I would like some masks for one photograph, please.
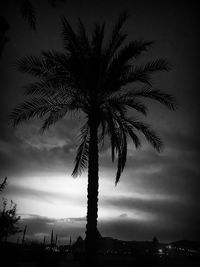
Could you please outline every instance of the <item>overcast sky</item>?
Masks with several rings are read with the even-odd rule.
[[[157,130],[165,145],[165,149],[160,154],[156,152],[144,141],[141,149],[136,151],[130,142],[128,146],[128,159],[126,168],[117,187],[114,186],[116,165],[111,162],[108,145],[100,153],[100,185],[99,208],[99,229],[102,235],[127,240],[150,240],[155,236],[162,241],[171,241],[179,239],[199,239],[200,182],[199,171],[199,90],[197,86],[197,71],[199,70],[198,49],[197,7],[191,1],[186,4],[181,1],[120,1],[74,0],[58,1],[58,8],[52,8],[47,1],[33,1],[37,19],[37,32],[31,31],[20,15],[18,1],[9,0],[0,9],[10,25],[10,29],[7,33],[8,41],[3,52],[0,62],[0,79],[1,83],[0,110],[0,178],[8,177],[8,186],[3,195],[17,203],[18,213],[22,216],[21,225],[28,224],[27,235],[31,238],[38,238],[43,239],[44,234],[49,234],[52,228],[57,232],[61,241],[69,240],[70,234],[74,240],[78,235],[85,236],[86,197],[87,183],[87,172],[77,179],[71,177],[78,138],[79,129],[82,122],[82,117],[76,118],[67,117],[56,125],[47,133],[41,136],[38,132],[41,123],[37,121],[31,121],[15,130],[8,125],[8,116],[12,109],[24,99],[22,87],[31,81],[31,77],[18,72],[15,67],[16,60],[26,55],[39,55],[41,50],[52,49],[63,50],[61,34],[61,19],[63,15],[76,27],[77,20],[80,16],[90,32],[95,21],[107,21],[107,33],[121,11],[128,10],[130,17],[125,27],[131,39],[156,41],[153,47],[143,56],[143,60],[162,58],[167,58],[172,66],[172,70],[168,73],[157,74],[152,77],[154,86],[174,95],[178,103],[178,108],[176,112],[169,111],[157,103],[148,102],[149,112],[149,117],[144,118]]]

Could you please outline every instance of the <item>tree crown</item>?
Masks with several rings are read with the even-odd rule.
[[[62,33],[64,48],[64,52],[51,51],[43,51],[41,57],[29,56],[19,60],[18,65],[19,70],[36,77],[38,81],[25,86],[25,94],[28,99],[14,109],[11,115],[11,120],[14,126],[32,118],[44,119],[41,131],[45,130],[62,118],[69,112],[82,111],[86,116],[86,122],[80,130],[80,144],[77,151],[74,170],[72,174],[75,176],[87,167],[90,135],[90,128],[95,126],[98,130],[99,143],[103,142],[105,135],[110,136],[112,160],[114,160],[116,154],[118,158],[118,168],[116,178],[116,183],[118,182],[125,165],[127,154],[127,136],[130,136],[136,148],[142,145],[137,132],[141,132],[152,146],[159,152],[163,145],[162,141],[152,128],[148,124],[128,115],[130,109],[147,116],[148,109],[141,99],[147,98],[152,99],[164,105],[169,109],[173,110],[175,107],[175,101],[173,96],[153,87],[151,81],[152,74],[161,71],[168,71],[170,67],[166,59],[157,59],[142,65],[137,65],[137,58],[151,47],[154,42],[148,41],[135,41],[127,42],[127,35],[123,30],[123,26],[127,18],[127,13],[122,13],[115,24],[111,33],[109,41],[105,41],[105,24],[95,24],[92,35],[88,36],[84,25],[79,18],[78,29],[76,33],[66,18],[62,18]]]

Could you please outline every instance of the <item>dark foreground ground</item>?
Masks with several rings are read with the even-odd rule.
[[[63,254],[54,252],[46,251],[39,249],[30,249],[14,247],[4,248],[6,247],[0,247],[0,266],[3,267],[61,267],[81,267],[80,259],[76,259],[72,253],[68,254]],[[124,255],[100,255],[98,261],[98,267],[108,267],[112,266],[119,267],[200,267],[200,255],[191,256],[179,255],[162,256],[155,255],[157,256],[148,255],[144,256]]]
[[[158,259],[154,260],[146,258],[138,260],[134,258],[130,257],[128,258],[120,256],[108,256],[104,257],[100,257],[99,262],[97,266],[100,267],[108,267],[112,266],[119,267],[200,267],[200,261],[195,260],[190,258],[182,257],[171,258],[165,259]],[[13,258],[12,261],[10,259],[1,264],[2,267],[39,267],[43,266],[54,267],[81,267],[80,261],[74,260],[69,254],[68,256],[56,257],[49,257],[44,260],[40,261],[37,259],[23,259],[19,261]]]

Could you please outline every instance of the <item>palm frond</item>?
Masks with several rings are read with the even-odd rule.
[[[125,128],[127,133],[128,133],[132,140],[136,148],[137,148],[141,147],[141,143],[139,138],[135,132],[135,128],[133,126],[126,117],[121,117],[120,119],[122,123],[124,128]]]
[[[119,110],[120,109],[124,111],[126,111],[125,106],[129,107],[130,108],[134,109],[138,112],[143,113],[141,114],[146,115],[147,113],[147,109],[146,105],[145,105],[141,102],[137,100],[132,97],[128,97],[130,96],[127,94],[120,94],[118,95],[109,97],[107,100],[108,105],[109,105]],[[105,103],[104,104],[105,106]]]
[[[76,88],[71,87],[70,84],[66,83],[62,84],[60,80],[59,81],[49,80],[46,81],[36,82],[28,84],[29,85],[24,86],[25,90],[25,95],[30,96],[38,95],[39,96],[44,97],[48,97],[59,96],[64,98],[68,97],[72,97],[76,95],[78,92],[76,89]]]
[[[101,118],[100,121],[100,125],[101,131],[98,136],[98,142],[101,143],[102,143],[102,148],[104,144],[104,139],[106,135],[107,131],[107,126],[106,122],[104,118]]]
[[[132,119],[126,118],[126,119],[132,126],[143,134],[148,142],[159,152],[163,149],[163,145],[164,146],[162,141],[158,135],[156,133],[151,127],[151,126],[143,122],[139,121],[135,121]]]
[[[39,76],[43,76],[45,77],[48,72],[48,70],[46,67],[45,62],[42,58],[34,56],[27,56],[17,61],[18,70],[22,72],[27,73],[34,76],[39,77]]]
[[[121,80],[121,85],[125,85],[129,83],[135,82],[139,82],[137,81],[144,83],[148,85],[151,85],[151,81],[150,83],[151,78],[151,74],[161,71],[168,71],[170,70],[170,66],[167,60],[165,59],[160,59],[152,61],[140,66],[132,67],[123,73]]]
[[[116,39],[121,29],[126,21],[128,17],[128,13],[125,11],[123,11],[119,16],[117,21],[113,29],[112,34],[112,39],[111,37],[112,43],[116,40]]]
[[[63,32],[63,37],[64,45],[65,49],[71,53],[79,54],[80,50],[79,40],[78,37],[71,26],[68,21],[65,17],[63,17],[62,22],[63,29],[62,34]]]
[[[106,68],[105,75],[104,90],[106,95],[107,94],[111,92],[116,91],[117,91],[124,85],[131,82],[135,82],[139,81],[140,82],[149,84],[149,73],[148,73],[145,68],[145,72],[141,67],[132,67],[132,60],[138,57],[142,52],[147,50],[147,48],[151,46],[153,42],[138,41],[134,41],[127,44],[127,45],[123,47],[117,52],[115,54],[111,60]]]
[[[30,56],[28,56],[18,60],[16,63],[17,66],[19,71],[29,74],[35,77],[40,78],[46,81],[51,81],[59,80],[61,84],[61,82],[66,82],[66,81],[71,79],[71,77],[68,64],[68,59],[66,55],[62,53],[59,53],[55,51],[43,51],[42,53],[42,57]]]
[[[103,43],[104,36],[105,24],[104,22],[102,25],[96,23],[93,31],[91,45],[92,43],[92,46],[94,58],[98,59],[101,55]]]
[[[143,69],[144,72],[149,72],[149,73],[161,71],[168,71],[170,70],[170,66],[168,61],[165,59],[158,59],[147,63],[142,67],[138,67],[142,69]]]
[[[20,105],[13,110],[10,115],[10,120],[13,126],[15,127],[24,121],[29,120],[34,118],[38,118],[40,119],[42,118],[50,112],[55,111],[66,105],[65,103],[60,102],[60,103],[56,100],[52,98],[33,97]]]
[[[142,70],[138,68],[127,68],[129,69],[125,69],[121,74],[119,85],[118,89],[119,88],[126,85],[130,83],[138,83],[138,82],[143,84],[147,84],[147,85],[151,86],[151,81],[150,83],[151,78],[150,74],[146,72],[142,72]]]
[[[43,81],[39,82],[31,83],[29,84],[24,86],[25,91],[25,95],[29,95],[27,96],[34,95],[47,96],[53,96],[57,91],[55,87],[50,83],[47,83],[46,81]]]
[[[126,106],[121,102],[117,99],[113,99],[115,98],[111,99],[108,99],[107,102],[104,103],[102,107],[103,110],[107,109],[108,110],[114,112],[116,112],[120,114],[124,114],[126,111]]]
[[[140,147],[141,145],[140,139],[139,138],[135,132],[135,128],[132,120],[121,114],[119,115],[118,116],[115,112],[114,116],[115,120],[116,120],[119,127],[118,126],[117,131],[119,134],[117,138],[118,140],[118,145],[116,148],[116,152],[118,155],[118,167],[116,176],[115,185],[119,182],[121,175],[124,169],[126,163],[127,153],[127,135],[129,135],[133,142],[136,148]],[[151,138],[149,136],[149,139],[154,138],[151,135]]]
[[[165,93],[160,90],[154,90],[150,88],[144,88],[142,89],[133,91],[135,92],[130,92],[130,94],[129,95],[135,98],[136,97],[142,97],[152,99],[157,101],[164,105],[169,109],[171,110],[175,110],[176,108],[176,99],[170,94]]]
[[[91,52],[90,42],[86,32],[85,26],[84,25],[80,18],[79,17],[78,30],[78,38],[80,43],[82,47],[85,52],[85,53],[90,54]]]
[[[32,4],[29,0],[22,0],[21,2],[21,6],[20,8],[21,14],[24,20],[27,21],[31,29],[35,30],[36,28],[36,23],[35,10]]]
[[[107,107],[107,112],[103,114],[105,114],[105,118],[107,122],[107,132],[110,136],[111,145],[111,149],[112,161],[114,161],[115,157],[115,153],[117,156],[117,168],[116,179],[115,184],[117,185],[122,173],[125,166],[127,155],[127,143],[126,130],[120,118],[121,118],[120,115],[117,115],[116,111],[109,107]]]
[[[113,117],[113,111],[110,106],[107,106],[106,112],[104,109],[104,118],[103,118],[107,123],[107,134],[111,135],[110,136],[111,146],[111,150],[112,162],[114,162],[115,158],[115,150],[118,145],[119,147],[119,142],[117,136],[117,131],[118,131],[116,123]]]
[[[77,151],[76,157],[75,160],[75,166],[73,172],[72,171],[72,176],[76,177],[81,174],[83,170],[87,167],[88,162],[89,150],[89,127],[87,123],[82,127],[80,137],[81,142]]]
[[[141,66],[138,66],[133,69],[133,72],[140,73],[153,74],[151,73],[162,71],[169,71],[170,69],[170,67],[168,61],[165,59],[157,59],[159,60],[155,60],[147,63]]]
[[[60,108],[61,109],[51,111],[48,113],[50,113],[48,117],[45,120],[42,126],[40,132],[41,130],[41,134],[42,133],[50,128],[50,126],[54,124],[58,121],[62,119],[66,114],[69,109],[68,105],[65,106]]]
[[[141,147],[141,143],[139,138],[135,132],[134,133],[133,128],[128,125],[126,125],[126,127],[127,131],[133,142],[133,143],[137,149],[138,148]]]
[[[68,70],[68,62],[69,56],[65,53],[60,52],[53,50],[48,50],[46,51],[42,51],[42,54],[45,59],[45,63],[51,67],[53,67],[57,69],[57,70],[59,69],[65,72],[65,74]]]
[[[121,142],[119,147],[117,147],[118,159],[117,170],[115,184],[116,186],[120,179],[120,178],[125,166],[127,157],[127,140],[125,131],[122,127],[120,135],[121,139]]]
[[[116,70],[121,70],[124,65],[129,61],[134,58],[137,58],[142,52],[147,50],[147,48],[151,46],[153,43],[154,42],[138,41],[134,41],[132,42],[131,42],[126,45],[117,52],[114,57],[110,63],[110,65],[108,66],[110,73],[112,69],[113,70],[118,69]]]
[[[117,50],[123,43],[126,39],[127,38],[127,34],[125,33],[121,33],[121,30],[128,17],[127,12],[123,12],[119,17],[116,24],[115,25],[112,31],[111,40],[110,40],[107,48],[105,52],[106,62],[107,65],[109,61],[110,61]]]

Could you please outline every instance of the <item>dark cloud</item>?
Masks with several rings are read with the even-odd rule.
[[[110,236],[124,240],[152,240],[153,236],[157,236],[160,241],[164,242],[168,242],[173,240],[177,240],[182,238],[189,239],[194,239],[195,241],[198,236],[199,230],[197,223],[195,228],[186,229],[186,225],[181,225],[178,221],[176,225],[170,223],[170,221],[166,219],[158,219],[159,227],[154,224],[150,223],[146,221],[138,221],[127,217],[123,215],[117,218],[110,220],[99,220],[99,230],[102,236]],[[26,224],[27,226],[27,240],[34,240],[38,239],[42,241],[44,236],[46,236],[47,243],[50,239],[52,229],[58,236],[60,244],[67,244],[71,235],[74,241],[80,234],[84,239],[85,235],[85,218],[77,218],[53,219],[36,215],[28,215],[21,220],[21,228],[23,229]]]
[[[157,224],[158,229],[160,226],[159,221],[165,221],[169,223],[174,226],[174,230],[179,224],[179,227],[185,227],[187,231],[190,223],[194,223],[197,231],[197,226],[200,221],[199,215],[197,211],[200,207],[199,203],[192,203],[184,198],[180,200],[177,196],[173,198],[169,196],[161,198],[156,198],[158,199],[152,197],[152,199],[146,198],[122,197],[103,199],[103,204],[111,208],[116,207],[122,210],[127,211],[132,215],[136,212],[139,214],[147,214],[147,219],[150,214],[153,219],[153,223]],[[122,218],[129,217],[125,212],[119,216]],[[152,224],[151,218],[148,223]],[[143,220],[141,217],[141,224]]]
[[[41,171],[47,169],[52,168],[55,172],[55,165],[62,165],[64,166],[66,162],[73,163],[73,159],[77,146],[77,142],[78,138],[76,133],[79,122],[76,122],[72,124],[69,120],[65,120],[57,124],[56,127],[49,132],[42,135],[39,132],[39,127],[38,123],[30,123],[26,126],[21,127],[17,131],[12,129],[12,133],[13,137],[11,138],[11,134],[9,135],[4,134],[4,136],[0,135],[0,140],[1,144],[0,151],[0,168],[1,170],[0,175],[4,175],[5,173],[10,176],[12,176],[17,172],[21,172],[25,173],[36,169]],[[59,167],[63,170],[61,166]]]
[[[189,168],[181,168],[175,164],[171,165],[162,168],[158,171],[152,173],[147,171],[146,173],[142,172],[139,176],[134,175],[134,171],[132,178],[135,184],[144,188],[144,192],[163,194],[174,195],[178,197],[183,197],[194,199],[199,196],[199,187],[197,186],[199,183],[199,173]]]
[[[125,213],[122,213],[122,215],[121,213],[119,217],[122,218],[127,218],[129,216]]]
[[[165,242],[169,242],[172,240],[189,239],[198,240],[199,233],[199,229],[197,223],[195,229],[194,227],[190,228],[184,227],[179,223],[175,224],[171,224],[171,222],[167,220],[157,220],[158,225],[154,224],[144,221],[143,222],[135,220],[129,219],[119,218],[114,220],[106,221],[100,221],[99,226],[100,233],[104,236],[110,236],[121,239],[132,240],[152,240],[154,236],[157,236],[160,241]]]
[[[51,231],[55,222],[55,219],[53,219],[36,215],[27,215],[24,218],[22,213],[21,218],[22,216],[21,221],[20,223],[22,227],[23,226],[27,225],[27,235],[29,236],[33,236],[38,233],[42,233],[46,234]]]
[[[21,214],[21,217],[20,226],[22,230],[27,224],[27,230],[26,234],[27,240],[36,240],[43,241],[44,236],[46,237],[46,241],[50,243],[51,233],[52,229],[54,231],[54,235],[58,234],[58,239],[60,244],[68,244],[70,238],[71,236],[74,241],[80,234],[83,238],[84,237],[85,227],[85,219],[84,217],[76,218],[67,218],[55,219],[37,215],[29,214],[31,215],[25,215]]]

